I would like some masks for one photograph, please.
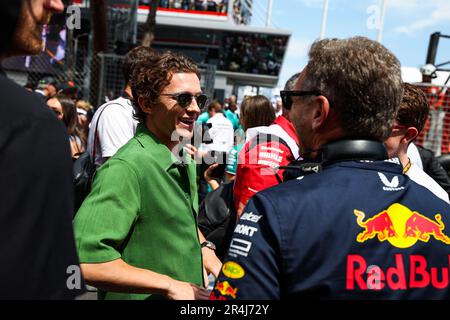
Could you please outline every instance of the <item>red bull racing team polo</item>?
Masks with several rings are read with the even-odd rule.
[[[349,299],[450,299],[449,279],[450,275],[450,208],[448,204],[402,174],[402,166],[392,161],[345,161],[326,166],[319,173],[307,175],[284,183],[256,194],[249,202],[235,229],[228,253],[210,299],[271,299],[294,298]]]

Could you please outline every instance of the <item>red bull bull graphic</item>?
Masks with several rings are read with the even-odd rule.
[[[209,299],[212,300],[228,300],[224,297],[220,295],[218,296],[217,296],[214,291],[213,291],[210,296]]]
[[[238,290],[238,288],[233,288],[228,281],[224,281],[222,282],[218,281],[214,289],[218,291],[223,296],[229,296],[233,298],[234,299],[236,299],[236,295]]]
[[[358,234],[356,240],[361,243],[377,237],[380,242],[387,241],[392,245],[398,248],[407,248],[413,246],[417,241],[428,242],[432,236],[437,241],[450,245],[450,238],[443,232],[445,226],[439,213],[434,216],[435,220],[432,220],[418,212],[412,211],[407,207],[398,203],[394,203],[387,209],[364,221],[365,212],[355,209],[354,212],[357,218],[357,224],[365,230]]]

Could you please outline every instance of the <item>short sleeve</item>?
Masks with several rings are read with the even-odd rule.
[[[139,182],[136,174],[129,164],[122,160],[113,158],[107,161],[96,173],[91,192],[85,200],[77,213],[74,222],[75,237],[79,256],[81,263],[96,263],[112,261],[121,257],[121,246],[131,230],[138,217],[140,209],[140,193]]]

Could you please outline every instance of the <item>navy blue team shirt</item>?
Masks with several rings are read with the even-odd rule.
[[[219,300],[248,299],[316,298],[325,299],[449,299],[450,229],[449,205],[402,173],[402,167],[396,159],[383,161],[345,161],[324,167],[319,173],[303,176],[258,193],[249,201],[235,229],[228,253],[210,298]]]

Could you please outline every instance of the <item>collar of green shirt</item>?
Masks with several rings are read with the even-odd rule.
[[[138,124],[136,131],[135,137],[142,146],[146,148],[150,149],[155,156],[155,158],[159,159],[160,163],[165,169],[166,171],[174,166],[178,166],[183,164],[189,164],[192,160],[182,148],[181,152],[181,156],[178,157],[165,145],[151,132],[142,124]]]

